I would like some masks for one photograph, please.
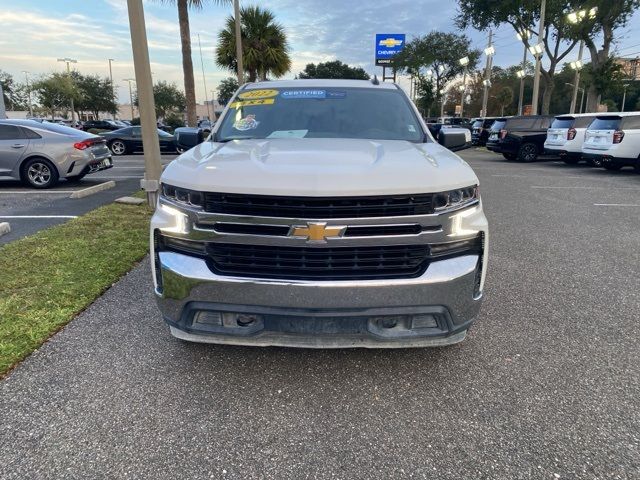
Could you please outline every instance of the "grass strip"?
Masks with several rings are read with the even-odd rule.
[[[134,206],[113,203],[99,208],[78,218],[0,247],[0,377],[36,349],[52,335],[82,311],[145,256],[148,251],[148,228],[151,211],[146,205]]]

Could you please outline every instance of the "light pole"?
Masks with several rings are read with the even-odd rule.
[[[464,104],[466,93],[467,66],[469,63],[469,58],[470,57],[466,56],[458,60],[459,64],[464,67],[463,80],[463,84],[461,90],[462,93],[461,100],[460,117],[463,118],[464,108]]]
[[[576,91],[580,91],[581,93],[581,98],[580,102],[581,102],[579,106],[578,113],[583,113],[583,107],[585,91],[585,88],[579,87],[579,85],[576,89],[576,85],[572,83],[565,82],[565,85],[567,85],[573,88],[575,88]],[[574,113],[576,112],[572,112],[570,113]]]
[[[110,58],[108,59],[109,68],[110,82],[111,82],[112,90],[113,97],[116,98],[116,91],[115,86],[113,82],[112,66],[112,62],[116,60]],[[115,120],[116,115],[114,110],[113,115],[113,120]]]
[[[486,57],[485,78],[483,82],[484,88],[481,117],[487,117],[487,109],[489,89],[491,84],[490,79],[491,75],[492,61],[493,56],[495,53],[495,49],[492,45],[492,31],[490,28],[489,33],[489,37],[488,46],[484,50]]]
[[[527,52],[528,52],[525,40],[529,38],[529,34],[525,29],[521,32],[517,32],[516,36],[518,40],[522,41],[524,46],[523,51],[523,55],[522,66],[521,70],[516,73],[520,79],[519,101],[518,106],[518,116],[523,114],[524,88],[524,80],[526,76],[526,68]]]
[[[239,0],[234,0],[235,33],[236,48],[237,64],[237,69],[238,83],[241,87],[244,83],[243,60],[243,53],[241,33],[241,22],[240,13]]]
[[[571,62],[570,65],[575,70],[574,81],[574,87],[571,104],[570,113],[575,113],[575,109],[577,100],[578,89],[580,80],[580,72],[583,66],[582,58],[584,46],[584,40],[581,40],[579,46],[579,52],[577,61]],[[578,24],[586,18],[593,19],[597,13],[597,7],[594,7],[589,10],[581,10],[567,14],[567,20],[573,24]]]
[[[543,43],[545,23],[546,0],[541,0],[540,21],[538,37],[538,43],[536,46],[532,47],[537,54],[536,56],[536,62],[534,78],[532,102],[532,115],[538,115],[538,103],[540,79],[541,61],[543,49]]]
[[[66,64],[67,70],[67,74],[69,78],[69,80],[73,85],[73,81],[71,75],[70,64],[73,63],[77,63],[77,60],[65,57],[66,58],[58,58],[57,61],[60,62],[65,62]],[[74,123],[74,119],[75,115],[74,106],[73,92],[71,92],[70,102],[71,108],[71,120],[72,126]]]
[[[162,171],[159,141],[151,72],[143,6],[142,0],[127,0],[135,74],[137,86],[145,166],[144,178],[141,182],[141,186],[146,192],[149,205],[154,209],[158,199],[159,182]]]
[[[130,99],[131,117],[132,121],[134,117],[134,103],[133,99],[132,82],[136,82],[136,79],[130,78],[126,78],[128,79],[124,79],[121,81],[128,82],[129,87]]]
[[[621,112],[624,112],[625,110],[626,96],[627,87],[628,88],[630,84],[623,84],[623,96],[622,103]]]
[[[29,82],[29,76],[30,72],[26,71],[22,71],[25,75],[26,86],[27,90],[28,97],[28,101],[29,117],[33,117],[32,99],[31,94],[31,90]]]
[[[201,61],[202,73],[203,82],[205,97],[205,104],[207,108],[207,112],[209,121],[211,121],[211,115],[210,106],[208,100],[208,92],[206,82],[204,66],[203,60],[202,49],[201,45],[200,34],[197,34]]]

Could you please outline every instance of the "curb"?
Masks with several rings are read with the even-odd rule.
[[[71,194],[69,198],[81,198],[115,187],[116,182],[112,180],[80,190],[76,191]]]
[[[6,222],[0,222],[0,237],[10,232],[11,231],[10,224]]]

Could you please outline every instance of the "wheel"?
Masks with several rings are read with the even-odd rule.
[[[526,143],[519,147],[517,157],[518,161],[527,162],[527,163],[536,161],[538,156],[538,149],[536,145],[532,143]]]
[[[503,157],[508,160],[513,161],[511,160],[515,160],[516,156],[516,155],[509,153],[503,153]]]
[[[183,147],[179,146],[176,146],[175,149],[178,154],[180,154],[184,153],[187,149]]]
[[[602,165],[606,170],[615,171],[619,171],[622,167],[622,165],[610,164],[604,164]]]
[[[124,141],[120,140],[113,140],[109,145],[110,150],[113,154],[118,156],[123,155],[127,153],[127,147]]]
[[[593,159],[589,159],[587,163],[591,166],[596,168],[600,168],[603,167],[603,163],[601,158],[591,158]]]
[[[577,158],[565,158],[563,161],[567,164],[573,165],[578,163],[579,161],[579,159]]]
[[[72,182],[77,182],[84,178],[85,177],[87,173],[79,173],[81,174],[66,177],[66,180]]]
[[[59,176],[57,169],[52,163],[45,159],[41,158],[33,158],[26,161],[21,168],[21,176],[22,180],[25,184],[34,188],[43,189],[52,187],[58,182]]]

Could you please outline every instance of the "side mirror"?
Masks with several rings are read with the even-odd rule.
[[[175,129],[174,134],[175,141],[178,147],[186,150],[190,149],[203,142],[205,138],[204,132],[202,129],[193,127],[180,127]]]
[[[465,128],[455,127],[443,127],[438,134],[438,143],[451,151],[457,151],[472,147],[471,131]]]

